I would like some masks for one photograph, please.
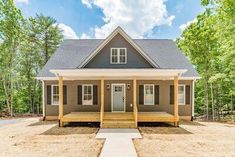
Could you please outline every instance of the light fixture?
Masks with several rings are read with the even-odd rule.
[[[130,84],[127,84],[127,88],[128,90],[132,87],[131,86]]]
[[[110,84],[106,84],[106,89],[110,89]]]

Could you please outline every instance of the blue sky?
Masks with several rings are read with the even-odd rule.
[[[197,14],[202,13],[204,9],[200,4],[200,0],[130,0],[126,1],[112,0],[64,0],[15,0],[17,7],[21,9],[23,14],[25,17],[34,16],[41,13],[45,15],[54,17],[62,30],[66,38],[104,38],[114,29],[119,25],[131,36],[134,38],[153,38],[174,39],[180,36],[182,27],[183,28],[195,18]]]

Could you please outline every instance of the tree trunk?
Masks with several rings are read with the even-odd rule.
[[[9,96],[7,88],[7,86],[6,81],[4,76],[3,79],[3,83],[4,91],[6,99],[7,106],[8,114],[12,113],[11,112],[11,107],[10,103]]]
[[[213,92],[213,86],[211,82],[211,94],[212,108],[212,120],[214,120],[214,105]]]

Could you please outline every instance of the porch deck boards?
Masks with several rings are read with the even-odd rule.
[[[71,112],[71,113],[64,115],[62,119],[63,122],[100,122],[100,112]]]
[[[174,122],[175,120],[175,119],[174,115],[164,112],[138,112],[138,122]]]
[[[63,122],[100,122],[100,112],[72,112],[68,114],[65,114],[62,119]],[[174,115],[164,112],[138,112],[138,122],[174,122],[175,120]],[[104,120],[116,120],[120,122],[120,121],[125,120],[133,120],[133,112],[117,113],[109,112],[105,112],[104,115]]]

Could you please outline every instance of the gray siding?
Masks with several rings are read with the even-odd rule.
[[[153,68],[139,53],[135,48],[131,45],[119,34],[118,34],[91,60],[85,67],[86,68]],[[113,48],[127,48],[127,64],[110,64],[110,49]]]
[[[99,79],[94,81],[64,81],[64,85],[67,85],[67,105],[64,105],[64,114],[66,114],[70,112],[87,112],[85,111],[94,112],[99,112],[100,110],[100,83]],[[139,90],[138,86],[140,85],[147,84],[152,84],[159,85],[160,91],[159,101],[159,105],[142,105],[138,104],[138,109],[140,113],[141,112],[145,112],[162,111],[167,112],[173,114],[173,105],[170,105],[170,85],[173,85],[173,79],[172,81],[168,80],[163,81],[153,80],[141,80],[137,81],[137,103],[138,103],[139,95]],[[81,85],[82,84],[94,84],[98,86],[98,105],[78,105],[77,102],[77,85]],[[106,86],[107,84],[118,83],[123,83],[132,85],[130,89],[126,89],[126,111],[129,112],[133,110],[130,104],[132,104],[133,98],[133,94],[132,96],[133,90],[133,85],[131,80],[106,80],[105,83],[105,102],[104,100],[105,106],[105,112],[110,112],[111,110],[111,88],[107,90]],[[46,99],[47,101],[46,85],[58,84],[58,81],[45,81],[45,92],[44,90],[45,96],[45,106],[46,116],[58,116],[59,112],[59,106],[48,105]],[[182,116],[191,116],[192,111],[192,92],[190,92],[190,97],[191,97],[190,101],[191,103],[188,105],[179,105],[179,115]],[[192,90],[192,81],[187,80],[189,81],[179,81],[179,85],[180,84],[190,85],[190,89]]]

